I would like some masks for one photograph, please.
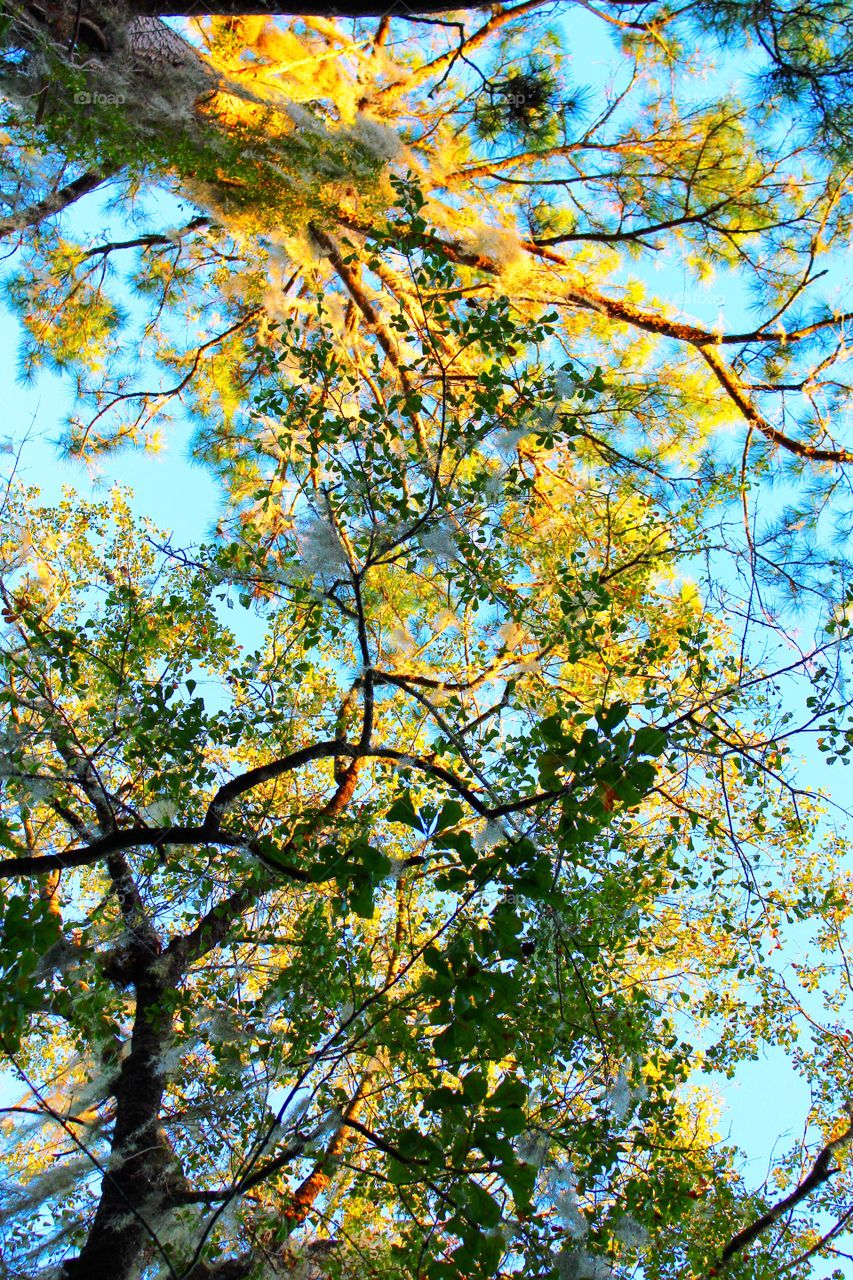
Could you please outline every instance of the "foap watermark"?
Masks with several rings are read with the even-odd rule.
[[[74,93],[74,103],[83,106],[121,106],[127,101],[126,96],[121,93],[110,93],[95,91],[80,90]]]
[[[541,95],[529,89],[511,84],[505,87],[488,83],[479,90],[479,96],[488,101],[489,105],[507,108],[520,108],[537,105]],[[430,96],[430,102],[444,109],[458,108],[460,101],[460,92],[449,88],[435,90]]]

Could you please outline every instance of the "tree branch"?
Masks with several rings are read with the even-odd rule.
[[[722,1250],[715,1271],[708,1274],[717,1273],[731,1262],[733,1258],[747,1248],[758,1236],[771,1227],[786,1213],[794,1208],[839,1170],[830,1163],[834,1153],[853,1141],[853,1106],[847,1106],[849,1122],[844,1132],[824,1146],[817,1156],[809,1173],[788,1196],[779,1201],[754,1222],[737,1233]]]
[[[89,865],[116,852],[143,847],[161,847],[167,844],[182,846],[201,844],[215,844],[236,848],[247,847],[247,838],[220,831],[210,826],[178,826],[174,827],[137,827],[115,831],[86,845],[72,848],[60,854],[38,855],[0,859],[0,879],[14,878]]]
[[[88,172],[55,191],[37,203],[8,216],[0,220],[0,239],[35,226],[46,219],[62,211],[79,199],[98,188],[112,176],[115,170],[111,170],[103,173]]]
[[[749,399],[743,386],[732,369],[725,364],[714,349],[703,345],[697,347],[704,360],[747,422],[758,429],[768,440],[796,456],[816,461],[844,464],[853,462],[853,452],[842,448],[821,448],[789,437],[768,422]]]

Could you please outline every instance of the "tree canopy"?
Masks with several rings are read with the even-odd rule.
[[[121,490],[52,505],[12,478],[0,521],[2,1003],[0,1043],[20,1099],[4,1109],[1,1275],[82,1280],[340,1277],[802,1280],[841,1255],[852,1212],[848,925],[853,878],[840,801],[853,733],[846,692],[851,596],[848,489],[849,315],[838,281],[849,234],[849,10],[840,4],[751,6],[713,2],[680,10],[611,2],[582,11],[614,37],[609,75],[588,74],[571,34],[579,9],[532,4],[351,19],[222,12],[168,26],[159,6],[6,7],[1,233],[9,247],[5,297],[22,322],[21,373],[61,372],[76,392],[62,447],[82,461],[167,445],[173,419],[191,419],[194,456],[221,484],[221,517],[200,545],[178,546]],[[701,1073],[736,1074],[769,1047],[785,1051],[812,1091],[810,1114],[779,1119],[802,1137],[770,1154],[766,1180],[751,1178]],[[833,797],[798,766],[801,742],[814,737],[841,777]]]

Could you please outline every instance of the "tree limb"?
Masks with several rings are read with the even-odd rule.
[[[4,218],[0,219],[0,239],[35,226],[50,217],[62,211],[79,199],[93,191],[109,179],[115,171],[101,172],[88,172],[50,194],[40,201]]]
[[[709,1271],[708,1275],[714,1275],[729,1264],[736,1255],[742,1252],[761,1234],[772,1226],[786,1213],[794,1208],[839,1170],[831,1164],[833,1154],[853,1141],[853,1106],[847,1106],[849,1121],[846,1129],[836,1138],[828,1142],[818,1154],[808,1174],[789,1195],[780,1200],[759,1218],[736,1234],[723,1249],[715,1268]]]

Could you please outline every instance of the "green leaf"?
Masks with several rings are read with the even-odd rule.
[[[464,1195],[467,1211],[472,1220],[480,1227],[487,1229],[497,1226],[501,1219],[501,1210],[495,1199],[483,1188],[477,1182],[469,1181],[466,1185]]]
[[[348,892],[348,903],[352,911],[361,918],[371,920],[375,912],[375,908],[373,896],[374,886],[371,880],[365,880],[352,883]]]
[[[528,1090],[526,1084],[511,1075],[507,1075],[488,1098],[489,1107],[499,1109],[510,1107],[520,1107],[526,1103],[528,1096]]]
[[[644,726],[637,731],[633,740],[633,749],[636,754],[641,755],[660,756],[666,748],[667,738],[663,731],[654,726]]]
[[[596,720],[603,733],[610,735],[611,731],[626,719],[630,711],[630,704],[623,702],[616,702],[607,707],[599,707],[595,714]]]
[[[408,826],[422,832],[422,825],[420,817],[414,808],[409,793],[405,793],[397,798],[388,811],[386,817],[388,821]]]
[[[464,1097],[467,1101],[476,1105],[482,1101],[486,1096],[488,1089],[486,1078],[482,1071],[472,1071],[462,1078],[462,1088]]]

